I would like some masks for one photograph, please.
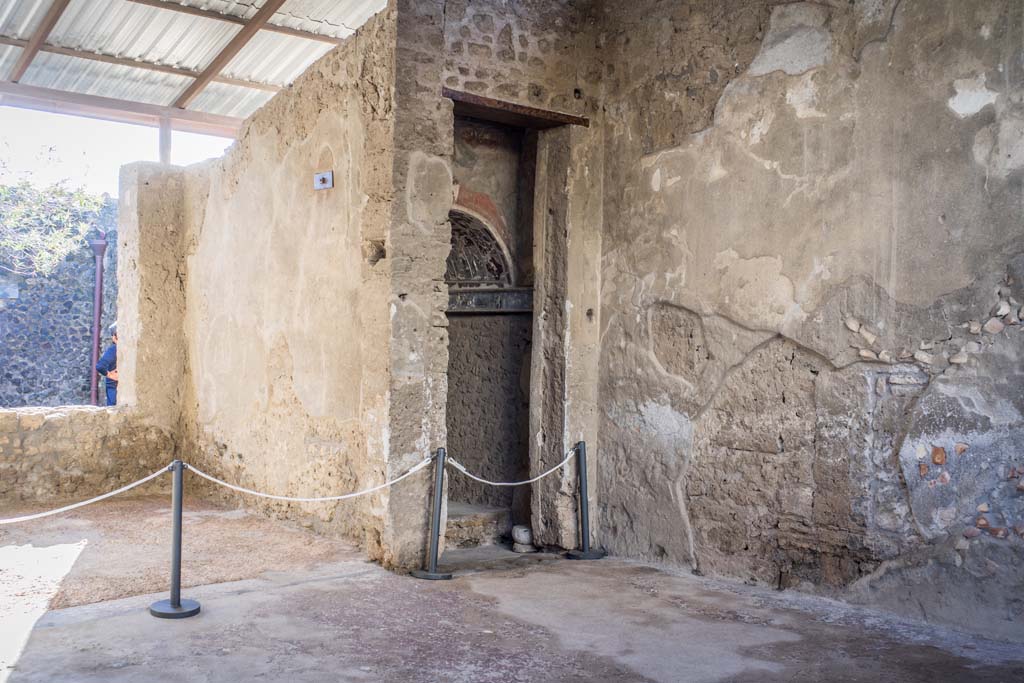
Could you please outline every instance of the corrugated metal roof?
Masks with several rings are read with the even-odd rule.
[[[188,15],[120,0],[72,0],[50,35],[48,42],[59,46],[196,70],[200,69],[210,62],[239,30],[240,26],[221,21]]]
[[[202,72],[240,30],[240,24],[122,0],[72,0],[46,39],[47,44],[82,52]],[[193,80],[183,76],[41,51],[34,57],[20,84],[170,107]],[[261,29],[230,61],[220,75],[241,80],[284,87],[333,47],[329,43]],[[342,39],[386,5],[386,0],[287,0],[269,23],[318,35]],[[187,108],[198,111],[242,118],[249,116],[273,95],[269,91],[212,81]],[[0,0],[0,37],[28,41],[51,6],[51,0]],[[265,0],[166,0],[173,3],[250,20]],[[22,50],[17,46],[0,45],[0,81],[8,77]]]
[[[64,91],[160,105],[164,105],[173,100],[191,82],[190,78],[80,59],[57,54],[41,52],[34,59],[32,65],[21,82],[30,85]]]
[[[0,73],[9,73],[12,68],[19,57],[21,52],[20,48],[9,46],[0,46]]]
[[[38,25],[50,4],[50,0],[16,0],[12,2],[0,3],[0,35],[23,39],[27,39]]]
[[[288,0],[273,16],[271,23],[314,33],[340,38],[346,37],[386,5],[386,0]],[[209,9],[225,14],[248,19],[252,17],[264,3],[263,0],[252,0],[248,2],[241,2],[233,0],[176,0],[180,4],[205,9]]]
[[[269,32],[259,32],[253,38],[227,65],[222,72],[224,75],[247,80],[256,80],[282,86],[290,84],[311,64],[333,48],[330,44],[312,42],[301,38]]]
[[[267,102],[272,97],[273,93],[216,82],[212,82],[198,95],[189,108],[207,113],[244,118]]]

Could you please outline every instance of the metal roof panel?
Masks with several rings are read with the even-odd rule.
[[[249,80],[257,80],[281,86],[288,85],[314,62],[332,49],[331,45],[286,35],[264,31],[257,33],[225,67],[221,73],[227,76]]]
[[[252,114],[273,97],[274,93],[217,82],[211,82],[200,93],[190,105],[188,109],[214,114],[246,118]]]
[[[58,90],[167,106],[193,81],[186,77],[137,69],[129,67],[81,59],[64,55],[41,52],[34,58],[21,83]]]
[[[0,2],[0,35],[27,40],[32,34],[43,18],[50,5],[50,0],[10,0],[6,2]]]
[[[65,47],[191,69],[199,69],[208,64],[240,29],[239,25],[160,9],[120,0],[73,0],[52,31],[48,42]]]
[[[6,46],[0,45],[0,77],[6,78],[13,68],[21,53],[21,48],[10,46]]]
[[[72,0],[46,40],[50,45],[202,72],[240,29],[239,24],[121,0]],[[192,78],[42,51],[34,58],[22,82],[27,85],[168,106],[190,85]],[[223,76],[285,86],[331,49],[330,43],[263,30],[257,32],[221,72]],[[286,0],[270,23],[315,34],[344,38],[387,4],[385,0]],[[196,98],[189,109],[228,116],[247,117],[269,100],[273,93],[213,81]],[[0,35],[27,41],[50,7],[52,0],[0,0]],[[265,0],[165,0],[245,19],[253,17]],[[21,48],[0,45],[0,80],[8,74],[21,53]]]

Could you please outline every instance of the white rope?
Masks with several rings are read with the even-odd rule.
[[[430,463],[434,456],[431,456],[414,466],[404,474],[394,479],[365,490],[336,496],[320,497],[290,497],[264,493],[230,484],[205,473],[191,465],[187,465],[188,470],[214,483],[239,492],[269,499],[297,502],[322,502],[337,501],[362,496],[392,486],[422,469]]]
[[[484,484],[501,487],[511,487],[534,483],[560,469],[572,459],[577,452],[574,446],[568,453],[563,461],[541,474],[528,480],[517,482],[495,482],[484,479],[471,473],[460,463],[452,458],[448,458],[446,462],[463,474],[471,479]]]
[[[18,517],[5,519],[0,519],[0,525],[18,523],[42,518],[73,510],[120,494],[158,477],[168,471],[169,466],[157,471],[135,482],[115,490],[88,500],[76,503],[50,511]]]

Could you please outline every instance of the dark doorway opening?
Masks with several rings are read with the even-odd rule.
[[[533,205],[535,161],[535,134],[522,128],[457,116],[455,120],[454,178],[457,186],[455,204],[451,213],[452,247],[447,262],[446,281],[449,287],[449,339],[447,427],[449,453],[471,471],[493,481],[519,481],[529,478],[529,419],[533,281]],[[530,487],[490,487],[456,474],[448,481],[448,544],[463,547],[495,543],[505,540],[514,524],[530,524]]]

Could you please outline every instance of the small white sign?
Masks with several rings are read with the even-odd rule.
[[[330,189],[334,187],[333,175],[333,171],[322,172],[314,174],[314,189],[317,190]]]

